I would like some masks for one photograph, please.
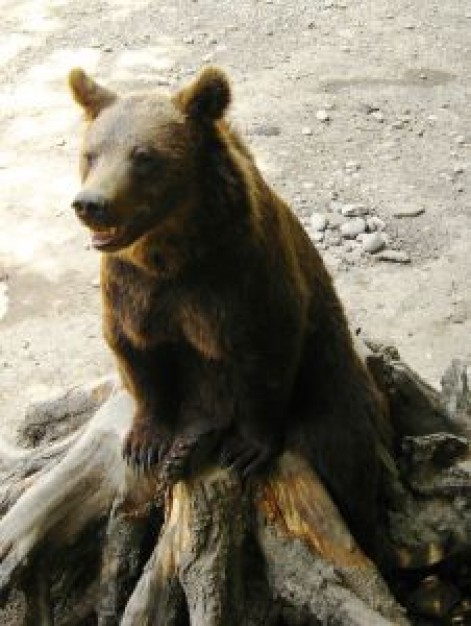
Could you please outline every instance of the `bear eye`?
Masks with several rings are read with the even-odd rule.
[[[158,156],[152,149],[145,147],[137,147],[132,150],[131,157],[134,167],[137,173],[142,175],[148,173],[154,169],[159,165],[159,160]]]

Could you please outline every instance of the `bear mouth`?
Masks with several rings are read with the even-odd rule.
[[[127,244],[126,238],[127,239],[125,230],[121,227],[111,227],[109,228],[96,230],[92,230],[91,235],[91,243],[94,248],[101,251],[115,251]]]

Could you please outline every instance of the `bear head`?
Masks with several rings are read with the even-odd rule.
[[[172,95],[157,92],[132,94],[122,97],[97,83],[81,69],[71,70],[69,77],[69,84],[74,99],[84,110],[87,122],[80,157],[80,171],[82,187],[72,203],[78,217],[91,230],[93,246],[103,252],[114,252],[126,249],[150,231],[169,221],[184,220],[183,211],[198,193],[197,175],[199,154],[203,138],[213,131],[223,117],[230,102],[230,87],[225,74],[217,68],[207,67],[191,84]]]

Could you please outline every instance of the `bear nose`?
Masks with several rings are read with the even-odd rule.
[[[79,217],[101,220],[106,219],[106,213],[108,202],[104,196],[96,192],[88,190],[85,190],[78,193],[78,194],[72,203],[72,206]]]

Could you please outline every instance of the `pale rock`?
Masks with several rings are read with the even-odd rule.
[[[361,217],[354,217],[346,222],[340,226],[340,231],[343,237],[347,239],[353,239],[366,230],[366,221]]]
[[[384,235],[378,232],[368,233],[363,235],[362,244],[363,250],[371,254],[374,254],[385,248],[386,243]]]
[[[411,262],[411,258],[406,252],[393,250],[384,250],[375,255],[375,258],[381,261],[395,263],[403,264],[407,264]]]
[[[421,207],[415,207],[411,206],[409,207],[402,207],[397,209],[393,212],[393,216],[397,218],[407,218],[416,217],[421,215],[425,212],[425,208]]]
[[[367,227],[370,232],[382,231],[385,229],[386,225],[384,221],[380,218],[376,216],[371,216],[366,219],[367,223]]]
[[[321,109],[316,112],[316,119],[321,122],[327,122],[331,119],[328,113],[325,109]]]
[[[359,204],[346,204],[342,206],[341,211],[342,215],[346,217],[358,217],[366,215],[369,213],[369,209],[365,205]]]
[[[325,215],[319,213],[313,212],[310,217],[310,224],[311,228],[315,231],[324,231],[327,227],[328,221]]]

